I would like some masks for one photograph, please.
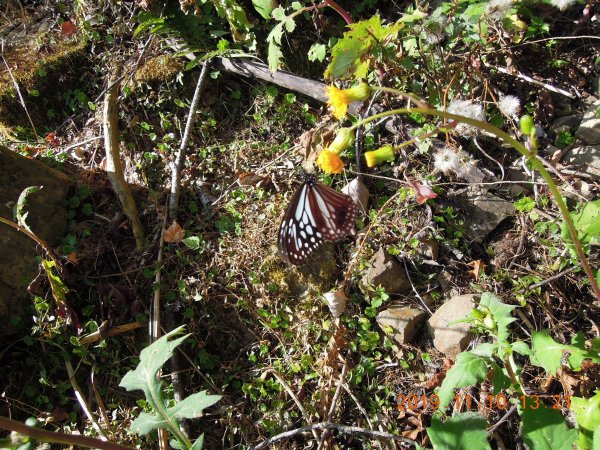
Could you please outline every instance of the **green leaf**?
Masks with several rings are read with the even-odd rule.
[[[511,381],[505,372],[503,368],[494,363],[492,364],[493,374],[492,380],[493,384],[493,395],[497,395],[501,390],[507,389],[511,387]]]
[[[132,422],[130,426],[130,430],[140,435],[144,435],[150,432],[159,428],[163,428],[167,422],[153,414],[150,414],[145,412],[141,412],[139,416]]]
[[[18,225],[30,232],[33,233],[32,231],[25,222],[29,212],[24,212],[24,208],[27,203],[27,196],[38,191],[44,187],[42,186],[29,186],[22,191],[13,210],[13,214],[14,218]]]
[[[281,22],[272,29],[267,38],[267,42],[269,43],[268,50],[268,64],[271,71],[275,71],[279,68],[280,62],[283,56],[280,48],[281,44],[281,39],[283,35],[283,26]]]
[[[531,362],[536,365],[544,368],[549,374],[554,375],[561,365],[562,357],[564,351],[569,351],[570,355],[568,361],[572,369],[576,370],[580,370],[582,364],[585,359],[589,359],[593,362],[600,362],[600,340],[596,339],[592,340],[592,346],[588,349],[584,348],[578,340],[578,336],[574,337],[574,342],[578,345],[571,345],[561,344],[554,341],[550,335],[550,330],[542,330],[532,333],[532,345]]]
[[[511,346],[514,352],[518,353],[522,355],[527,356],[531,355],[531,350],[528,345],[524,342],[520,340],[515,340],[517,341],[512,342]]]
[[[517,306],[513,305],[509,305],[502,303],[498,297],[491,293],[487,292],[482,294],[480,302],[480,306],[487,307],[491,313],[493,319],[497,327],[496,336],[501,343],[507,343],[509,335],[508,325],[516,319],[510,315]]]
[[[578,213],[571,213],[572,218],[579,238],[582,243],[588,245],[596,245],[600,243],[600,199],[599,199],[586,203]],[[563,238],[569,242],[573,242],[565,222],[561,223],[561,234]]]
[[[181,241],[184,245],[193,250],[197,250],[201,248],[202,247],[204,243],[202,239],[200,237],[196,236],[191,236],[187,238],[186,238]]]
[[[384,48],[396,39],[399,32],[404,26],[401,22],[383,25],[379,16],[375,15],[369,19],[348,25],[350,31],[345,32],[343,37],[333,47],[331,53],[331,61],[325,72],[325,78],[335,78],[346,79],[351,77],[356,79],[361,78],[366,78],[369,68],[373,61],[373,47]]]
[[[174,349],[184,341],[190,335],[188,334],[176,339],[170,341],[169,339],[183,332],[184,327],[180,326],[162,337],[141,351],[139,363],[135,370],[130,371],[124,376],[119,385],[129,391],[134,390],[143,390],[145,393],[153,391],[160,382],[155,378],[157,373],[168,359],[172,356]]]
[[[327,48],[326,45],[322,44],[315,43],[311,47],[308,53],[308,58],[309,60],[314,62],[315,61],[323,62],[326,56],[326,52]]]
[[[569,429],[562,414],[558,411],[541,406],[539,409],[526,408],[522,415],[522,436],[524,441],[531,450],[572,450],[574,442],[577,438],[578,433],[576,429]]]
[[[487,440],[488,434],[486,430],[488,423],[485,418],[474,412],[466,412],[464,413],[456,414],[442,422],[440,418],[435,415],[432,419],[432,425],[427,430],[429,436],[434,450],[470,450],[474,449],[481,450],[486,450],[491,448]]]
[[[66,295],[69,291],[69,290],[60,277],[51,270],[55,267],[54,261],[42,259],[42,265],[46,273],[49,283],[50,283],[52,295],[58,306],[59,305],[66,305]]]
[[[550,335],[550,330],[535,331],[532,334],[532,347],[531,362],[536,365],[544,368],[549,374],[554,375],[561,365],[562,356],[563,352],[569,348],[569,346],[555,342]]]
[[[270,19],[273,11],[276,5],[276,0],[252,0],[252,3],[256,11],[265,19]]]
[[[217,395],[208,395],[205,390],[201,392],[196,393],[189,396],[174,406],[168,409],[168,415],[178,418],[185,418],[189,419],[198,417],[202,412],[205,409],[209,407],[221,399],[221,396]]]
[[[487,358],[477,355],[471,352],[463,352],[457,356],[455,365],[448,371],[444,380],[439,390],[438,394],[440,398],[440,410],[444,410],[448,406],[454,395],[454,389],[467,386],[474,386],[485,379],[486,374],[488,370],[488,365]]]
[[[200,450],[203,448],[204,438],[204,433],[202,433],[197,439],[194,443],[191,448],[191,450]]]
[[[600,446],[599,436],[597,432],[600,430],[600,391],[596,391],[595,395],[588,399],[576,397],[571,397],[571,409],[575,416],[579,429],[578,448],[583,449],[595,448],[593,445]]]

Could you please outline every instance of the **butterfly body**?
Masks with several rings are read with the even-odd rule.
[[[350,197],[331,188],[317,181],[313,174],[305,174],[303,184],[295,193],[281,223],[278,236],[278,247],[280,256],[286,261],[296,265],[303,264],[310,255],[321,245],[324,240],[336,241],[342,239],[353,229],[357,213],[357,206]]]

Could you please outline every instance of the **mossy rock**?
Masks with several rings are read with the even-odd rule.
[[[24,210],[27,212],[26,223],[33,233],[51,245],[55,243],[60,236],[64,235],[67,226],[66,209],[66,197],[69,185],[69,178],[62,173],[48,167],[41,162],[24,157],[0,145],[0,217],[13,221],[13,209],[22,191],[29,186],[43,186],[43,188],[27,197]],[[0,324],[0,336],[14,333],[23,325],[32,301],[27,291],[27,286],[37,274],[39,250],[36,243],[24,234],[5,224],[0,222]]]
[[[19,93],[22,97],[30,117],[39,132],[53,128],[62,122],[65,118],[81,107],[87,107],[88,98],[83,80],[89,60],[86,40],[82,37],[59,38],[44,27],[40,27],[37,34],[27,35],[26,39],[6,50],[5,57],[11,69],[10,73],[6,71],[0,72],[0,134],[7,135],[16,133],[16,127],[25,128],[31,127],[27,114],[20,100]],[[15,81],[19,87],[18,92],[15,86]]]

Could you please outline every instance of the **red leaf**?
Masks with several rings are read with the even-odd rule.
[[[169,228],[163,231],[163,238],[165,242],[170,243],[177,243],[184,239],[185,233],[181,226],[175,221],[174,221]]]
[[[437,194],[427,186],[414,182],[407,180],[408,182],[415,192],[417,203],[421,204],[429,199],[437,197]]]

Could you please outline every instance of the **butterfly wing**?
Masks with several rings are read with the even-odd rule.
[[[299,266],[322,244],[323,240],[338,240],[343,238],[351,231],[356,218],[357,208],[351,198],[309,178],[293,196],[280,226],[278,237],[278,247],[280,256],[286,261]]]
[[[339,192],[317,181],[312,191],[313,195],[309,196],[310,208],[315,218],[318,230],[321,231],[325,240],[329,240],[336,241],[344,238],[354,227],[357,214],[357,207],[353,200],[347,195]]]

